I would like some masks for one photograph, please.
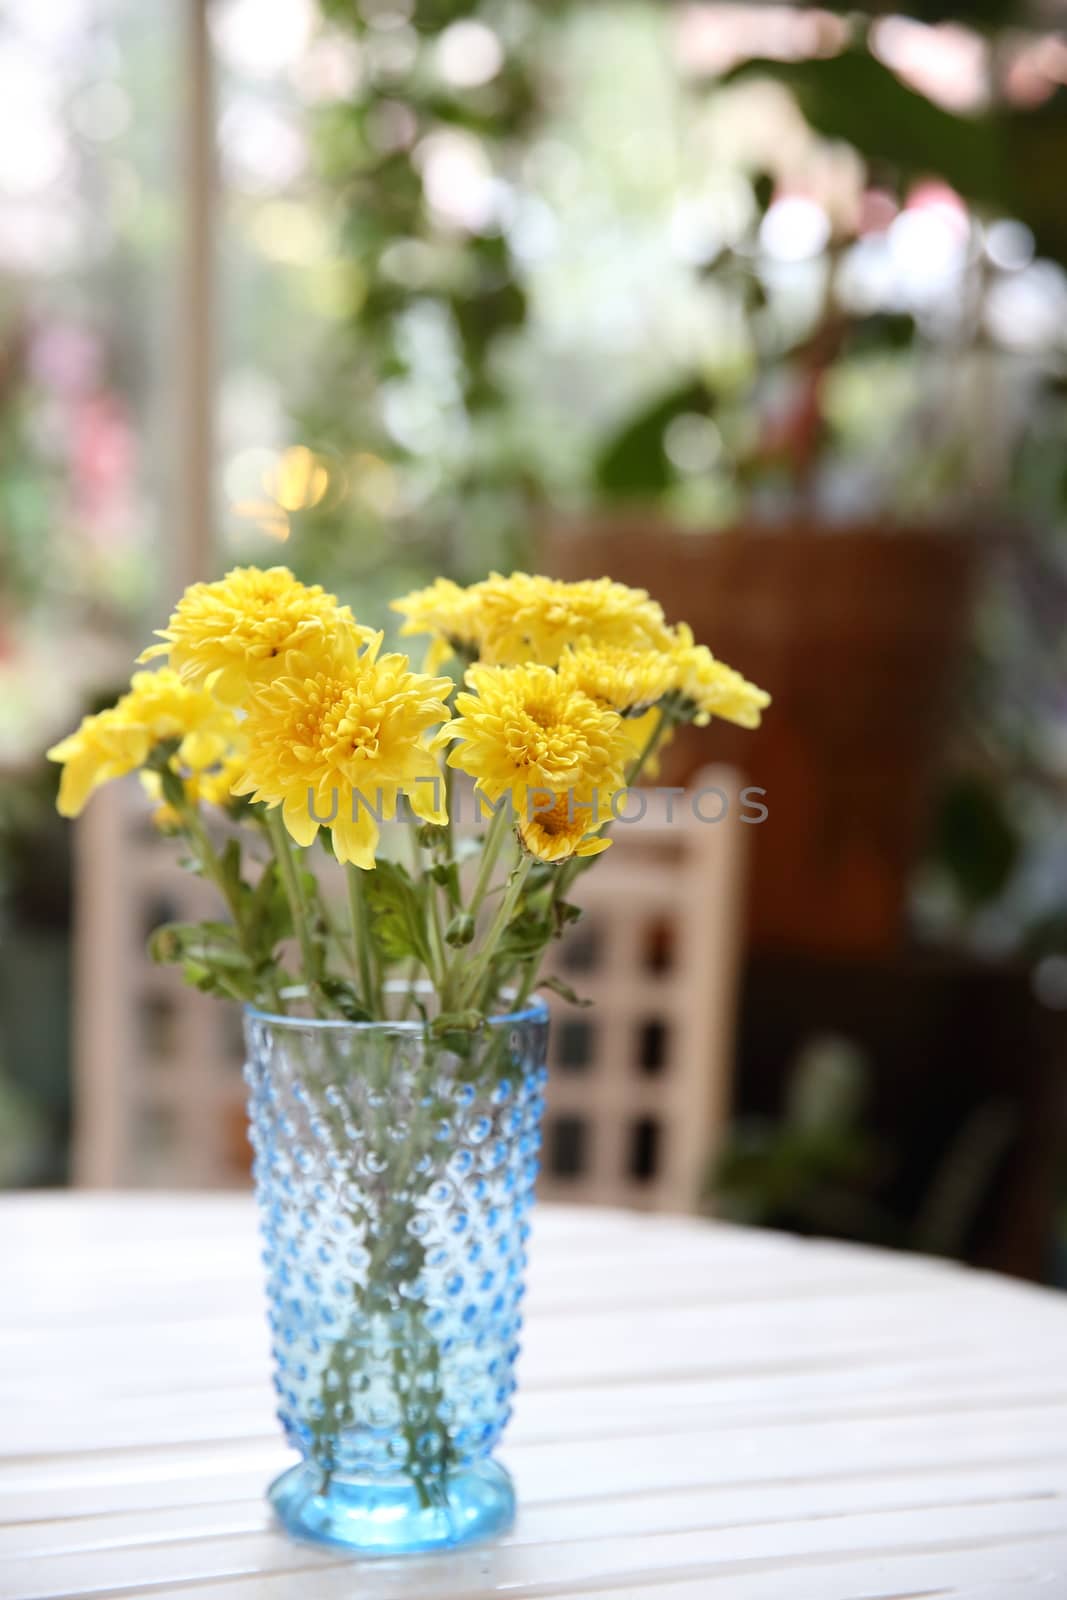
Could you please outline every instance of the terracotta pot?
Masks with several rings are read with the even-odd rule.
[[[718,656],[773,693],[774,705],[754,735],[721,723],[680,733],[667,755],[663,781],[682,783],[710,759],[729,761],[766,792],[769,819],[754,829],[749,912],[751,939],[760,947],[878,954],[896,946],[904,927],[908,880],[923,839],[932,765],[967,627],[974,569],[975,542],[945,529],[754,527],[707,535],[684,533],[647,519],[631,518],[552,528],[543,538],[543,569],[569,579],[605,575],[650,590],[673,620],[685,619]]]

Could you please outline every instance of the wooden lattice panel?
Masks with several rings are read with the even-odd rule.
[[[197,920],[219,914],[213,890],[180,867],[174,843],[161,840],[150,824],[150,806],[135,781],[111,785],[96,794],[78,825],[75,966],[75,1126],[72,1168],[74,1183],[87,1186],[216,1187],[246,1180],[250,1156],[244,1138],[241,1028],[238,1009],[188,988],[175,970],[153,965],[144,949],[148,933],[165,920]]]
[[[572,896],[585,912],[554,952],[549,967],[593,1006],[581,1009],[553,997],[548,1102],[540,1191],[549,1197],[687,1211],[698,1202],[711,1154],[726,1117],[731,1064],[739,935],[741,865],[746,827],[738,821],[738,778],[729,769],[707,769],[687,795],[668,799],[651,791],[643,820],[613,828],[614,844],[578,882]],[[719,822],[702,821],[693,810],[692,796],[715,787],[726,799],[726,816]],[[720,803],[711,796],[698,807],[706,817],[716,815]]]

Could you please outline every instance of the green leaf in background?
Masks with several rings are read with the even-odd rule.
[[[1007,192],[1003,200],[1006,213],[1025,222],[1034,234],[1038,251],[1067,265],[1067,208],[1064,204],[1064,173],[1067,169],[1067,88],[1061,87],[1040,106],[1026,109],[1012,108],[1004,112],[1005,157],[1007,165]]]
[[[595,482],[604,494],[620,498],[649,498],[669,488],[676,475],[665,451],[664,436],[667,425],[678,416],[694,412],[705,414],[709,406],[709,392],[703,383],[689,381],[685,385],[658,399],[631,419],[604,446],[595,464]]]
[[[966,117],[944,110],[910,88],[863,48],[859,46],[832,57],[792,62],[748,61],[722,81],[770,77],[790,89],[811,126],[826,138],[848,142],[872,164],[882,164],[908,178],[938,174],[968,199],[1013,211],[1007,179],[1003,132],[994,113]]]
[[[906,180],[931,175],[942,177],[969,202],[1024,222],[1034,233],[1038,251],[1062,263],[1067,262],[1067,209],[1063,204],[1062,174],[1067,168],[1067,88],[1060,87],[1037,107],[996,106],[980,114],[955,113],[942,108],[908,86],[859,44],[834,57],[791,62],[758,59],[745,62],[720,82],[770,77],[790,90],[811,126],[826,138],[847,141],[877,170],[881,166]],[[990,16],[1003,8],[991,4]]]
[[[916,321],[912,314],[905,312],[893,313],[882,312],[869,315],[851,325],[848,330],[846,342],[848,355],[861,355],[868,351],[877,352],[888,350],[897,351],[907,349],[914,343],[916,336]]]
[[[1019,858],[1022,842],[1005,812],[1001,798],[994,787],[977,775],[963,774],[954,780],[941,799],[935,824],[934,851],[937,860],[951,875],[961,899],[974,909],[995,898],[1006,886]]]

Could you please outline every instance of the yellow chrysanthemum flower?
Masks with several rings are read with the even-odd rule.
[[[291,656],[286,672],[256,692],[243,727],[247,740],[246,769],[232,790],[272,807],[280,805],[286,829],[299,845],[311,845],[320,825],[330,827],[336,859],[372,869],[380,833],[379,820],[394,817],[399,796],[406,796],[412,811],[423,820],[440,823],[446,820],[441,772],[428,744],[429,731],[449,717],[445,698],[452,688],[451,680],[414,673],[405,655],[378,655],[383,635],[377,633],[362,651],[356,633],[348,629],[317,649]]]
[[[605,578],[571,583],[515,572],[509,578],[493,572],[488,579],[464,589],[445,579],[392,603],[406,617],[403,634],[431,634],[435,662],[443,661],[453,651],[492,665],[557,664],[566,648],[583,644],[640,650],[669,648],[671,640],[661,609],[644,591],[631,589]]]
[[[373,638],[373,630],[357,626],[350,610],[317,585],[309,587],[299,582],[286,567],[261,568],[235,568],[220,582],[194,584],[185,591],[165,629],[157,631],[162,643],[147,648],[138,659],[142,662],[165,655],[185,682],[205,685],[222,700],[239,705],[251,691],[287,670],[287,658],[295,651],[318,645],[340,631],[353,630],[361,643]]]
[[[629,744],[621,718],[562,680],[553,669],[538,664],[522,667],[471,666],[465,680],[475,692],[457,696],[455,717],[440,738],[455,742],[447,761],[474,778],[477,786],[494,804],[508,795],[526,847],[548,861],[575,854],[610,815],[611,797],[622,785]]]
[[[612,841],[595,830],[611,819],[611,798],[622,787],[617,782],[608,787],[585,785],[558,795],[541,797],[533,791],[528,797],[526,811],[519,817],[517,830],[523,846],[528,853],[543,861],[558,862],[574,856],[585,857],[597,854],[609,847]]]
[[[469,660],[477,658],[479,651],[475,612],[476,605],[473,590],[463,588],[449,579],[437,578],[433,584],[391,602],[391,608],[404,616],[405,620],[400,632],[405,637],[427,634],[431,636],[431,644],[425,663],[427,671],[434,671],[456,652]]]
[[[739,672],[714,658],[706,646],[695,644],[691,630],[684,622],[675,629],[676,641],[670,655],[675,674],[673,693],[678,702],[680,720],[688,720],[703,727],[714,715],[748,729],[759,728],[761,713],[770,703],[770,695],[745,679]]]
[[[220,704],[208,690],[185,685],[174,670],[166,668],[134,674],[130,690],[113,707],[83,719],[79,729],[47,751],[48,758],[64,764],[57,806],[63,816],[78,816],[94,789],[141,767],[158,744],[178,740],[172,763],[195,773],[224,761],[240,738],[239,725],[232,710]]]
[[[480,658],[485,663],[506,665],[532,662],[555,667],[568,647],[586,645],[640,649],[666,648],[669,638],[661,607],[643,590],[635,590],[606,578],[568,582],[515,572],[508,578],[495,573],[471,591],[476,598],[476,624]]]
[[[599,704],[625,716],[639,718],[662,699],[676,683],[676,670],[669,656],[660,651],[632,649],[619,646],[584,646],[563,651],[558,668],[561,680],[579,689]]]

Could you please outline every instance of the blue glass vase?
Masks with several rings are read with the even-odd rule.
[[[302,1460],[273,1483],[268,1495],[281,1522],[292,1534],[374,1555],[456,1547],[504,1531],[514,1519],[511,1480],[491,1456],[509,1417],[519,1336],[528,1220],[538,1163],[548,1011],[538,999],[518,1013],[493,1019],[479,1032],[441,1033],[423,1019],[355,1024],[246,1012],[247,1077],[256,1187],[261,1216],[279,1419]]]

